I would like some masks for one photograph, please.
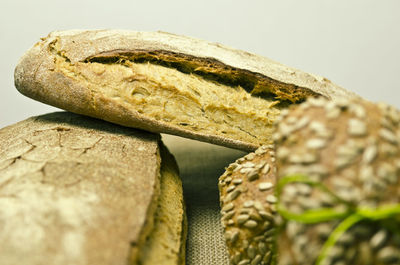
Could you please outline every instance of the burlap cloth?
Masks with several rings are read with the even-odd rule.
[[[238,158],[246,154],[240,151],[172,136],[167,135],[163,135],[163,141],[177,160],[180,170],[180,174],[183,182],[184,194],[187,207],[188,225],[188,233],[186,257],[186,265],[229,265],[226,247],[223,238],[223,232],[220,220],[220,212],[218,193],[218,178],[223,173],[226,166]]]

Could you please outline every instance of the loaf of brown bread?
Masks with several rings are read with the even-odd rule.
[[[355,97],[354,93],[349,92],[326,79],[285,66],[263,57],[227,47],[220,44],[162,32],[141,32],[117,30],[73,30],[53,32],[39,42],[22,57],[15,71],[15,85],[22,94],[45,103],[77,113],[99,118],[125,126],[139,128],[154,132],[164,132],[240,149],[253,151],[262,144],[271,143],[272,125],[282,110],[292,103],[300,102],[309,97],[321,96],[330,99],[342,97]]]
[[[276,173],[274,149],[273,146],[261,146],[259,149],[237,160],[228,166],[225,172],[220,178],[219,182],[221,213],[221,222],[223,226],[231,264],[249,265],[268,264],[274,259],[275,227],[275,207],[276,199],[275,195]]]
[[[282,114],[282,118],[277,124],[277,131],[274,137],[275,141],[278,179],[278,210],[284,221],[277,239],[278,249],[277,265],[308,265],[312,264],[337,265],[342,264],[365,265],[377,265],[400,264],[400,112],[392,107],[382,104],[375,104],[360,100],[349,100],[329,101],[322,99],[312,99]]]
[[[158,135],[127,128],[71,113],[63,112],[34,117],[4,128],[0,130],[0,264],[40,265],[45,264],[73,264],[77,265],[108,264],[145,264],[180,265],[184,263],[186,224],[181,184],[174,159],[162,144]]]

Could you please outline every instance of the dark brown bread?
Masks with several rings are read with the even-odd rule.
[[[146,264],[156,256],[163,258],[164,264],[173,265],[184,264],[185,224],[181,184],[173,158],[161,145],[160,136],[65,112],[49,114],[28,119],[0,130],[0,264],[99,264]]]
[[[218,44],[162,32],[142,32],[115,30],[98,30],[94,31],[75,30],[53,32],[27,52],[21,59],[15,71],[15,85],[22,94],[32,98],[73,112],[95,117],[126,126],[139,128],[154,132],[164,132],[245,150],[254,150],[262,144],[271,143],[272,125],[282,109],[293,103],[300,102],[309,97],[321,96],[330,99],[345,97],[355,97],[355,95],[324,78],[306,73],[280,64],[266,58]]]

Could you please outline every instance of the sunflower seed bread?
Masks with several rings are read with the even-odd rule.
[[[228,166],[224,174],[220,177],[219,182],[221,213],[221,222],[224,228],[226,242],[229,254],[230,264],[247,264],[251,265],[268,264],[274,259],[275,226],[275,207],[276,199],[275,195],[276,173],[274,149],[273,146],[262,146],[253,153],[251,153],[237,160]]]
[[[0,264],[38,265],[43,264],[73,264],[77,265],[92,264],[153,264],[176,265],[184,264],[186,225],[181,183],[174,160],[160,141],[159,135],[144,132],[69,113],[63,112],[33,117],[0,130]]]
[[[304,223],[289,218],[285,221],[285,225],[278,237],[278,254],[277,265],[300,265],[319,264],[332,265],[336,264],[377,265],[400,264],[400,173],[400,112],[392,107],[382,104],[375,104],[361,100],[349,100],[329,101],[322,99],[312,99],[283,113],[277,125],[275,140],[278,182],[287,177],[301,175],[314,182],[322,184],[330,193],[325,190],[301,181],[297,183],[293,182],[284,185],[278,199],[280,204],[292,214],[302,214],[308,211],[316,211],[324,207],[339,213],[361,209],[372,211],[374,219],[380,207],[397,206],[397,214],[390,219],[375,220],[362,219],[347,228],[334,244],[329,247],[325,255],[321,255],[323,246],[332,236],[333,231],[345,220],[339,218],[315,223]]]
[[[33,47],[22,57],[15,70],[15,85],[22,94],[40,101],[69,111],[102,119],[125,126],[139,128],[153,132],[169,133],[244,150],[253,151],[262,144],[271,143],[273,124],[281,110],[294,103],[300,102],[307,98],[320,96],[330,99],[357,96],[325,79],[285,66],[263,57],[227,47],[220,44],[162,32],[141,32],[117,30],[71,30],[52,32]]]

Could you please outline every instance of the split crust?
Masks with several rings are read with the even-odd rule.
[[[307,98],[321,96],[330,99],[356,96],[326,79],[287,67],[263,57],[227,47],[220,44],[162,32],[141,32],[114,30],[80,31],[81,30],[54,32],[38,43],[22,57],[15,71],[15,83],[18,90],[25,95],[48,104],[74,112],[95,117],[126,126],[139,128],[154,132],[170,133],[186,137],[245,150],[254,150],[262,144],[271,142],[272,125],[282,109],[293,103],[301,102]]]

